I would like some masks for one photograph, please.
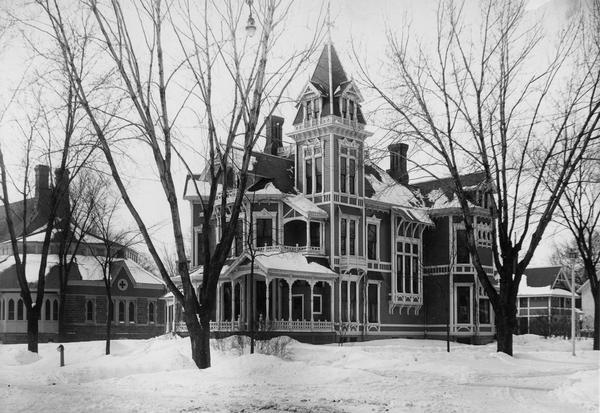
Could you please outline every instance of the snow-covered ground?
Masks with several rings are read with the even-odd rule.
[[[398,339],[349,344],[319,346],[290,342],[288,360],[262,354],[240,355],[229,340],[212,352],[213,367],[203,371],[196,369],[190,357],[189,340],[163,337],[149,340],[113,341],[113,355],[103,356],[104,342],[65,343],[66,367],[59,368],[56,344],[41,344],[39,356],[27,352],[25,345],[0,345],[0,412],[22,411],[67,412],[113,411],[262,412],[500,412],[560,412],[599,411],[599,353],[591,351],[591,341],[579,341],[577,357],[571,357],[569,341],[528,336],[515,336],[515,358],[495,352],[495,345],[475,346],[452,344],[451,352],[447,354],[444,341]]]

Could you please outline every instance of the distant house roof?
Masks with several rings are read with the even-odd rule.
[[[528,287],[543,287],[548,286],[552,288],[562,288],[568,290],[570,289],[570,282],[566,276],[563,267],[559,266],[548,266],[546,267],[540,267],[528,268],[524,271],[527,276]]]
[[[102,268],[99,261],[93,256],[77,255],[73,272],[70,275],[70,279],[74,281],[100,281],[103,279],[102,272]],[[118,258],[113,261],[113,267],[111,267],[111,276],[114,277],[118,274],[121,268],[126,267],[135,283],[162,285],[163,283],[161,279],[148,271],[135,262],[129,259]],[[10,256],[0,256],[0,287],[6,287],[12,285],[17,286],[16,281],[16,268],[14,258],[11,254]],[[31,284],[36,284],[38,280],[38,276],[41,260],[41,254],[28,254],[25,269],[27,282]],[[45,274],[46,278],[55,276],[58,272],[59,257],[55,254],[48,254]]]
[[[525,296],[529,297],[533,296],[540,297],[571,297],[571,292],[560,288],[553,288],[549,285],[539,286],[532,286],[530,282],[530,277],[527,275],[523,275],[521,281],[519,285],[518,296],[525,297]]]
[[[42,224],[41,221],[41,217],[37,213],[37,207],[38,199],[32,198],[25,201],[23,200],[11,203],[9,205],[16,235],[20,236],[25,232],[25,228],[31,231],[31,227],[37,227]],[[10,239],[4,204],[0,206],[0,243]],[[27,221],[26,225],[23,224],[23,216],[26,216]]]

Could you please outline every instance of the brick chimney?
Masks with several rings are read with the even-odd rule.
[[[264,152],[265,153],[273,155],[278,155],[278,149],[282,147],[282,127],[284,122],[284,118],[277,116],[272,115],[272,116],[266,118],[266,141],[265,145]]]
[[[49,180],[50,174],[50,168],[46,165],[38,165],[34,168],[35,170],[35,198],[41,198],[49,195],[50,189],[50,184]]]
[[[407,167],[407,160],[408,144],[404,143],[395,143],[388,146],[388,149],[390,153],[390,169],[387,171],[393,179],[403,185],[408,185],[409,177]]]

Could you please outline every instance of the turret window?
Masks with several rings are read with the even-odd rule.
[[[352,149],[342,146],[340,152],[341,152],[340,159],[340,192],[355,195],[357,191],[356,167],[357,163],[356,156],[357,158],[357,149]]]
[[[315,98],[317,99],[306,100],[303,105],[304,109],[304,117],[305,121],[319,118],[321,113],[321,102],[320,98]]]
[[[320,145],[316,145],[304,148],[304,157],[305,161],[304,176],[304,193],[307,194],[319,193],[323,192],[323,164],[322,153]]]

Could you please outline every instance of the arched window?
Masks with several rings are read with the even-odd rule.
[[[11,298],[8,302],[8,320],[13,320],[15,319],[15,315],[14,300],[12,299]]]
[[[92,301],[90,300],[89,299],[86,303],[86,321],[90,322],[94,321],[94,306]]]
[[[59,316],[59,308],[58,301],[56,298],[53,302],[52,315],[53,313],[52,319],[56,321],[58,320]]]
[[[23,320],[24,318],[24,305],[22,299],[19,299],[17,305],[17,319],[19,320]]]
[[[125,322],[125,304],[123,301],[119,301],[118,308],[118,321],[121,322]]]
[[[128,308],[128,316],[129,314],[128,321],[131,323],[135,323],[135,306],[133,302],[130,302]]]
[[[45,303],[45,320],[51,320],[51,304],[50,300],[46,300]]]
[[[149,313],[148,316],[148,320],[150,323],[154,323],[155,321],[155,316],[154,311],[155,313],[154,303],[150,301],[148,309]]]

